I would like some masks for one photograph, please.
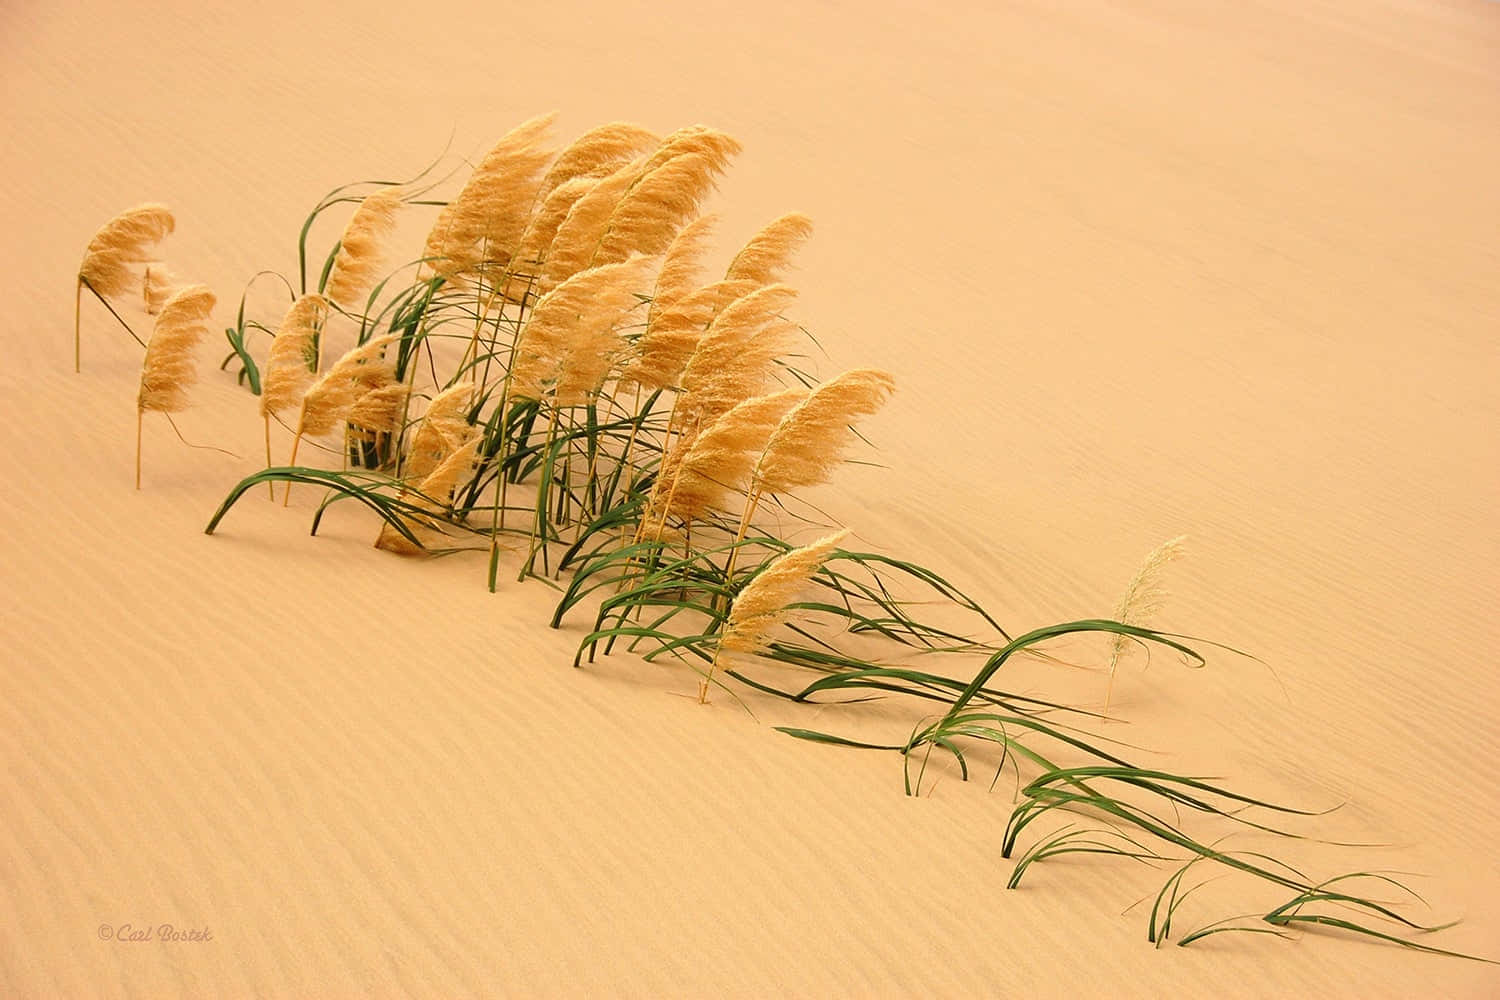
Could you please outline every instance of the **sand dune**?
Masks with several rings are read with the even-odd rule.
[[[1486,966],[1313,933],[1292,944],[1233,934],[1154,952],[1137,901],[1161,879],[1124,863],[1058,862],[1012,893],[998,846],[1012,796],[945,772],[921,800],[903,797],[898,757],[817,747],[772,732],[778,722],[890,733],[900,714],[694,702],[695,678],[624,655],[569,670],[579,631],[543,629],[554,595],[538,583],[485,592],[482,556],[415,562],[372,550],[373,520],[341,509],[310,539],[311,490],[283,509],[245,501],[212,538],[200,532],[228,488],[259,462],[261,428],[248,393],[207,372],[181,430],[241,457],[182,447],[164,422],[147,421],[144,491],[132,490],[132,413],[140,351],[98,306],[86,308],[82,374],[70,371],[71,276],[90,233],[122,207],[156,198],[176,209],[173,269],[218,291],[221,328],[256,269],[295,267],[295,231],[315,199],[340,182],[415,173],[452,139],[453,161],[545,108],[569,135],[618,117],[663,130],[700,120],[734,133],[747,147],[716,200],[726,250],[787,209],[811,214],[818,232],[801,259],[799,316],[826,347],[822,374],[865,363],[894,371],[901,391],[868,428],[886,468],[851,468],[820,499],[866,543],[938,566],[1018,629],[1108,612],[1142,556],[1166,537],[1192,536],[1160,625],[1253,652],[1189,673],[1167,659],[1126,665],[1115,691],[1127,738],[1181,771],[1225,776],[1268,797],[1344,808],[1327,819],[1330,837],[1392,845],[1368,850],[1306,847],[1318,866],[1418,871],[1435,919],[1465,918],[1434,943],[1493,955],[1500,931],[1496,757],[1500,470],[1497,246],[1500,223],[1500,6],[1476,2],[1002,5],[591,5],[380,7],[353,16],[273,1],[239,8],[10,5],[1,15],[7,299],[0,447],[15,475],[0,501],[6,567],[0,705],[0,994],[15,997],[617,995],[1495,995],[1500,975]],[[1103,674],[1032,666],[1021,676],[1034,692],[1103,700]],[[209,941],[116,941],[125,925],[212,931]],[[1244,897],[1224,892],[1184,920],[1226,916]]]

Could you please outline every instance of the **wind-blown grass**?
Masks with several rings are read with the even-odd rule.
[[[1283,935],[1292,929],[1330,928],[1413,949],[1451,955],[1405,936],[1432,930],[1358,889],[1401,884],[1367,872],[1315,881],[1269,854],[1219,849],[1196,826],[1223,824],[1289,841],[1319,812],[1277,804],[1213,780],[1138,766],[1127,748],[1083,729],[1102,715],[1010,689],[1008,665],[1076,635],[1099,634],[1110,642],[1109,676],[1131,642],[1165,650],[1200,668],[1199,642],[1145,626],[1160,597],[1159,571],[1178,551],[1174,540],[1151,557],[1113,616],[1013,631],[946,577],[909,559],[853,547],[840,526],[823,524],[800,494],[837,477],[844,456],[864,441],[855,424],[877,412],[897,386],[891,374],[859,367],[822,382],[804,369],[811,338],[796,321],[790,259],[813,229],[797,212],[770,221],[719,269],[709,265],[713,219],[698,212],[740,147],[729,135],[696,125],[659,138],[640,126],[611,122],[556,150],[548,114],[503,135],[449,200],[434,197],[433,164],[412,178],[340,186],[315,204],[296,239],[296,265],[275,315],[255,316],[245,296],[226,335],[239,376],[260,399],[267,466],[236,483],[204,529],[210,534],[261,483],[321,487],[311,527],[348,500],[377,517],[380,547],[408,555],[477,550],[490,590],[500,589],[502,554],[517,549],[516,577],[544,580],[560,593],[550,625],[582,624],[574,667],[622,648],[697,675],[701,701],[713,690],[758,695],[802,706],[900,699],[925,716],[883,743],[788,724],[778,731],[822,745],[899,754],[907,793],[919,796],[934,769],[969,777],[982,762],[1014,776],[1016,801],[1000,840],[1013,889],[1038,865],[1086,855],[1174,865],[1149,915],[1148,938],[1165,942],[1182,905],[1198,888],[1187,876],[1211,869],[1270,885],[1292,896],[1254,922],[1234,917],[1179,937],[1181,945],[1233,930]],[[105,299],[129,285],[127,265],[171,225],[146,205],[147,227],[119,225],[123,250],[91,246],[78,280]],[[396,248],[397,219],[425,206],[439,210],[420,247]],[[350,212],[318,269],[309,253],[320,218],[337,210]],[[335,468],[296,464],[300,446],[321,437]],[[274,423],[291,439],[286,464],[272,465]],[[824,539],[807,546],[792,541],[816,527]]]

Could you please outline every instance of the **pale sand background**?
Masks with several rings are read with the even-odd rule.
[[[8,3],[2,8],[4,293],[1,452],[13,476],[0,498],[5,577],[0,725],[0,994],[7,996],[446,996],[515,993],[1488,996],[1500,991],[1494,968],[1332,938],[1219,937],[1188,950],[1147,946],[1144,909],[1119,912],[1158,883],[1136,865],[1057,863],[1011,894],[997,849],[1011,794],[944,778],[928,800],[904,799],[896,758],[818,748],[771,732],[772,720],[855,726],[847,716],[691,704],[692,679],[620,656],[587,673],[567,669],[575,636],[538,628],[550,596],[537,584],[486,594],[477,559],[414,564],[370,550],[368,520],[340,511],[319,539],[305,537],[310,495],[290,513],[247,502],[211,540],[200,527],[260,447],[252,400],[212,377],[183,429],[249,457],[189,451],[150,427],[145,492],[132,491],[129,453],[137,350],[90,307],[82,376],[70,372],[71,275],[90,232],[114,212],[144,199],[169,201],[180,221],[168,251],[180,272],[218,288],[226,323],[244,280],[260,266],[291,267],[294,233],[310,204],[336,183],[412,172],[445,145],[476,152],[522,118],[555,107],[567,135],[621,116],[661,130],[700,120],[736,133],[748,149],[721,189],[726,248],[782,210],[808,211],[820,228],[802,263],[800,316],[828,348],[823,373],[865,362],[897,372],[901,394],[871,427],[889,471],[850,469],[833,507],[872,544],[917,557],[972,587],[1015,629],[1108,611],[1145,551],[1180,531],[1193,536],[1162,625],[1252,650],[1277,672],[1223,654],[1194,674],[1163,658],[1125,674],[1117,704],[1165,764],[1315,806],[1350,800],[1322,829],[1394,848],[1316,854],[1320,872],[1377,867],[1421,871],[1451,947],[1500,951],[1497,560],[1500,271],[1500,5],[1436,0],[948,4],[939,13],[897,4],[390,4],[345,16],[272,0],[239,7]],[[100,922],[211,927],[211,944],[121,946],[95,939]],[[1024,683],[1099,697],[1102,679],[1041,670]],[[1254,904],[1228,879],[1221,903],[1183,913],[1190,926]]]

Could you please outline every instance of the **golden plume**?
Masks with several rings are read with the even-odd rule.
[[[649,319],[675,306],[698,288],[703,256],[707,251],[714,227],[719,220],[712,214],[699,217],[683,228],[666,249],[653,294]]]
[[[298,436],[327,434],[345,421],[354,403],[363,392],[388,384],[392,376],[392,365],[384,356],[385,349],[400,338],[393,334],[373,339],[346,352],[323,376],[313,383],[304,396],[298,423]]]
[[[710,215],[701,217],[683,229],[666,251],[653,293],[644,331],[633,346],[633,356],[622,373],[622,378],[647,389],[657,390],[673,387],[713,315],[695,295],[701,264],[716,218]]]
[[[418,488],[419,495],[413,502],[423,513],[408,513],[401,520],[420,542],[426,535],[441,534],[442,528],[435,518],[424,514],[440,516],[451,506],[453,492],[459,483],[470,475],[478,459],[478,451],[483,439],[477,428],[468,427],[468,431],[454,449],[431,471],[423,478]],[[425,552],[425,544],[415,545],[388,523],[383,522],[375,547],[405,555],[416,555]]]
[[[207,321],[216,303],[215,295],[203,284],[183,287],[167,300],[156,320],[143,362],[138,395],[136,467],[136,488],[140,488],[140,455],[142,416],[147,410],[169,414],[187,408],[187,390],[196,380],[196,348],[208,332]]]
[[[539,299],[518,339],[510,392],[514,398],[541,399],[557,393],[559,405],[573,405],[572,394],[598,371],[601,355],[618,353],[616,327],[625,313],[641,301],[635,292],[644,285],[650,258],[634,257],[620,263],[591,268],[569,278]],[[559,391],[568,393],[570,398],[562,399]]]
[[[368,293],[383,269],[385,258],[385,243],[395,231],[399,213],[403,205],[401,188],[387,187],[363,199],[346,226],[325,290],[328,299],[348,310],[356,310],[361,304],[358,300]]]
[[[153,248],[175,229],[175,219],[166,205],[149,203],[132,208],[109,220],[90,240],[78,271],[75,293],[75,372],[81,368],[80,338],[81,294],[85,286],[99,299],[119,298],[137,288],[137,278],[131,265],[149,261]]]
[[[577,202],[601,183],[601,178],[586,176],[569,179],[549,193],[534,213],[523,236],[516,257],[516,273],[534,276],[544,261],[560,227]],[[518,302],[522,292],[508,292],[506,297]],[[516,285],[525,283],[512,280]]]
[[[1160,611],[1167,595],[1164,585],[1165,568],[1185,553],[1187,535],[1182,535],[1169,540],[1150,553],[1132,580],[1115,609],[1114,620],[1127,625],[1142,626]],[[1108,714],[1114,677],[1129,637],[1116,633],[1112,639],[1104,713]]]
[[[754,653],[767,647],[773,629],[791,616],[789,607],[833,554],[849,532],[842,530],[800,548],[792,550],[771,560],[746,584],[733,601],[708,675],[700,684],[699,701],[705,702],[714,671],[723,653]]]
[[[473,382],[463,381],[452,386],[434,397],[413,436],[412,443],[402,466],[402,477],[409,480],[422,480],[466,440],[474,426],[467,420],[473,397]]]
[[[266,364],[260,402],[261,415],[267,419],[298,404],[316,377],[312,367],[316,364],[316,339],[327,312],[328,301],[316,293],[307,293],[296,299],[283,317],[273,337]]]
[[[586,269],[617,205],[626,192],[639,177],[647,158],[642,157],[620,167],[594,184],[571,205],[545,252],[537,287],[539,293],[545,294],[574,275]]]
[[[767,285],[781,280],[790,263],[791,255],[811,237],[813,227],[811,219],[800,213],[787,213],[771,222],[752,238],[736,255],[726,272],[726,279],[747,281],[757,285]]]
[[[831,471],[842,459],[843,452],[855,436],[850,424],[859,418],[876,412],[894,390],[894,380],[889,373],[876,369],[855,369],[844,373],[818,387],[799,405],[788,413],[770,438],[755,470],[755,490],[774,493],[813,486],[825,482]]]
[[[144,360],[138,397],[138,409],[168,413],[181,411],[187,404],[186,389],[196,381],[196,361],[194,350],[208,331],[206,323],[216,303],[215,295],[203,284],[183,287],[168,299],[157,318]]]
[[[677,155],[641,176],[619,201],[590,259],[593,264],[616,262],[634,251],[654,256],[666,250],[683,225],[696,215],[703,200],[712,191],[722,166],[721,161],[705,153],[694,152]]]
[[[669,135],[655,152],[616,170],[576,203],[547,252],[541,285],[544,292],[587,266],[622,261],[631,251],[653,255],[663,252],[683,223],[690,219],[740,146],[731,136],[696,125]]]
[[[731,491],[743,489],[749,482],[757,460],[774,430],[787,412],[807,397],[805,389],[795,388],[746,400],[731,408],[689,442],[680,442],[665,459],[648,506],[647,523],[653,520],[663,525],[669,516],[688,521],[699,518],[721,503]]]
[[[742,150],[741,144],[730,135],[706,126],[694,125],[681,128],[668,135],[645,163],[644,172],[649,173],[675,157],[691,154],[700,155],[709,159],[714,173],[722,173],[727,167],[730,160]]]
[[[759,394],[771,377],[772,364],[786,349],[794,326],[780,315],[796,296],[795,290],[785,285],[771,285],[742,296],[720,311],[698,342],[681,376],[682,393],[677,404],[679,423],[690,435],[695,427],[704,427],[740,401]]]
[[[170,209],[161,204],[147,203],[130,209],[113,218],[97,231],[88,244],[78,275],[101,297],[117,297],[132,290],[136,279],[127,264],[149,261],[156,245],[175,230],[175,221]]]
[[[466,478],[478,461],[478,449],[482,442],[482,436],[475,427],[464,443],[444,459],[422,482],[419,489],[425,500],[435,505],[433,509],[451,506],[453,492],[460,482]]]
[[[436,273],[453,280],[490,262],[507,267],[529,218],[544,171],[554,152],[540,145],[556,116],[553,112],[529,120],[503,136],[477,166],[461,192],[444,207],[428,236],[423,253]]]
[[[539,198],[545,200],[560,186],[578,178],[599,178],[611,173],[620,165],[648,152],[659,144],[660,138],[648,130],[628,122],[613,122],[586,132],[560,153],[549,169],[540,186]]]
[[[405,382],[392,381],[366,390],[357,396],[349,412],[348,422],[352,425],[370,431],[393,433],[400,428],[408,392]]]
[[[365,393],[389,384],[393,379],[393,364],[383,356],[386,349],[400,338],[395,335],[385,335],[371,340],[348,351],[323,375],[310,386],[302,397],[292,450],[287,465],[294,466],[302,437],[327,434],[346,422],[356,401]],[[284,494],[283,507],[289,503],[291,485],[288,481]]]

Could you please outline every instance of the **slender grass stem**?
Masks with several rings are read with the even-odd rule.
[[[271,444],[270,417],[268,413],[263,416],[264,424],[264,436],[266,463],[268,469],[272,467]],[[268,479],[267,483],[271,501],[274,503],[274,481]]]
[[[295,467],[298,450],[303,436],[302,429],[302,422],[299,416],[298,429],[294,437],[294,441],[289,459],[287,463],[288,467]],[[288,507],[291,489],[291,481],[287,481],[284,491],[283,503],[283,507]]]

